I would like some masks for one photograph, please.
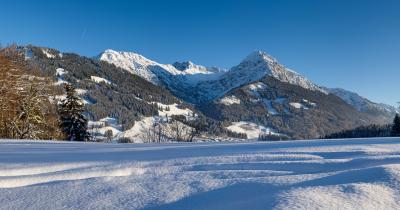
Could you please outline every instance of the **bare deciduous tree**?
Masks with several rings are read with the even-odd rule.
[[[49,99],[51,92],[50,83],[47,78],[40,76],[35,69],[26,62],[20,52],[14,46],[0,51],[0,137],[5,138],[16,138],[47,139],[59,137],[60,133],[57,124],[55,108]]]

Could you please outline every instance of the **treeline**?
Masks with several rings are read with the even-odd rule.
[[[335,133],[334,133],[321,137],[323,139],[328,139],[349,138],[361,138],[382,137],[396,137],[400,136],[400,116],[396,115],[392,124],[382,125],[372,125],[362,126],[352,129],[342,131]]]
[[[289,140],[289,137],[284,135],[268,134],[260,134],[258,138],[258,141],[274,141]]]

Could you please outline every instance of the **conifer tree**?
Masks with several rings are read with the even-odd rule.
[[[397,113],[395,117],[396,118],[394,118],[391,132],[391,136],[396,137],[400,136],[400,117]]]
[[[80,98],[76,96],[76,92],[74,87],[70,84],[66,84],[65,87],[66,95],[67,93],[66,99],[63,100],[59,106],[60,126],[62,130],[66,136],[68,140],[73,141],[88,141],[90,136],[87,130],[88,122],[86,118],[83,114],[84,110],[84,106]]]

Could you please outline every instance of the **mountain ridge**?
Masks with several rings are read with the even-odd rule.
[[[54,49],[31,46],[25,49],[26,58],[38,64],[43,71],[54,77],[59,84],[66,82],[75,84],[82,94],[82,98],[87,102],[86,108],[93,125],[104,124],[104,121],[116,122],[110,127],[123,129],[118,131],[118,136],[137,139],[133,142],[141,142],[144,131],[161,120],[166,121],[173,115],[182,115],[186,119],[192,120],[198,116],[204,115],[209,125],[207,132],[216,138],[220,135],[231,135],[243,137],[234,133],[249,130],[249,136],[253,137],[269,131],[275,134],[291,138],[313,138],[362,125],[377,123],[387,123],[392,120],[394,107],[370,102],[365,104],[374,104],[374,109],[361,109],[336,91],[319,86],[300,74],[283,66],[273,57],[263,52],[256,51],[248,55],[237,65],[226,71],[215,67],[205,67],[189,61],[161,64],[136,53],[107,50],[95,57],[89,58],[71,53],[62,53]],[[61,76],[56,76],[61,70],[65,73]],[[359,100],[369,100],[360,96]],[[190,123],[186,127],[190,130]],[[359,96],[350,94],[351,97]]]
[[[206,102],[221,96],[230,90],[246,83],[257,81],[267,74],[272,76],[282,81],[301,86],[301,87],[326,93],[323,89],[316,85],[306,78],[295,71],[287,69],[283,65],[279,64],[277,60],[264,52],[258,51],[252,52],[237,65],[226,71],[221,71],[218,67],[216,72],[215,67],[209,68],[191,63],[187,66],[195,66],[195,70],[191,72],[187,70],[183,71],[176,69],[172,64],[161,64],[134,53],[124,52],[120,52],[112,50],[107,50],[103,53],[99,55],[98,59],[108,62],[142,77],[156,84],[162,83],[176,94],[184,99],[196,104]],[[192,93],[186,93],[180,90],[183,86],[184,89],[190,89]]]
[[[359,106],[351,101],[359,101],[359,103],[372,104],[378,108],[383,110],[384,109],[390,112],[395,112],[399,109],[387,104],[373,102],[366,98],[358,95],[359,94],[340,88],[328,88],[319,86],[312,82],[302,75],[295,71],[285,67],[279,63],[277,59],[262,51],[256,50],[245,57],[238,65],[226,70],[216,67],[205,67],[194,63],[190,61],[179,62],[175,62],[172,64],[160,64],[136,53],[132,53],[143,59],[144,58],[147,62],[167,68],[172,66],[181,71],[182,65],[186,68],[183,70],[193,69],[187,67],[196,66],[200,71],[191,73],[208,74],[202,79],[196,79],[195,83],[192,87],[203,81],[213,81],[222,75],[211,75],[217,73],[229,74],[233,69],[238,68],[239,65],[243,63],[259,63],[264,61],[268,64],[277,65],[277,67],[268,68],[271,70],[270,74],[279,80],[304,87],[307,89],[316,90],[327,94],[330,93],[337,95],[350,105],[354,106],[357,110],[361,111],[363,110]],[[108,49],[99,55],[97,59],[105,61],[113,64],[124,69],[128,70],[133,67],[126,63],[121,65],[111,59],[105,59],[100,56],[111,51],[114,53],[121,53],[123,54],[131,52],[121,52]],[[207,84],[199,84],[199,86],[204,86]],[[218,94],[215,98],[222,95],[223,94]],[[154,77],[158,76],[153,73]],[[184,79],[191,80],[190,78],[186,78]],[[130,72],[134,74],[136,72]],[[253,82],[257,80],[255,78]]]

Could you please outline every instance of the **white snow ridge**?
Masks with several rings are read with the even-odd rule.
[[[375,139],[313,140],[279,142],[213,143],[181,144],[176,143],[164,144],[113,144],[12,140],[0,140],[0,209],[195,209],[365,209],[369,210],[382,209],[400,209],[400,137]]]

